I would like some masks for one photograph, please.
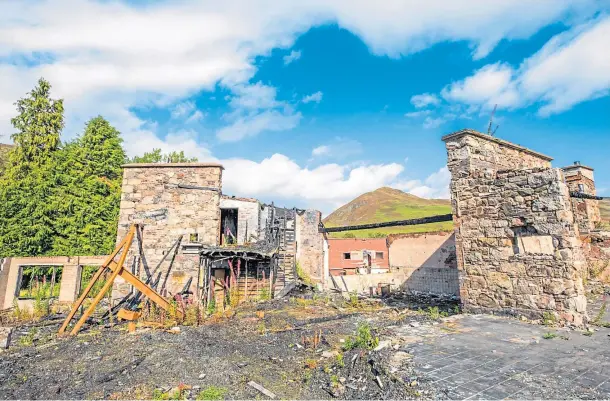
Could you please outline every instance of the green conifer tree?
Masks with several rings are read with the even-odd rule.
[[[25,97],[16,102],[18,114],[11,122],[16,131],[11,137],[16,145],[9,153],[9,161],[3,174],[0,178],[0,239],[0,256],[40,255],[48,253],[52,247],[54,231],[53,227],[57,212],[52,201],[53,192],[56,185],[54,157],[60,143],[60,134],[64,125],[63,112],[63,101],[51,99],[50,94],[51,85],[41,78],[35,88]]]
[[[57,235],[52,253],[66,255],[89,255],[110,253],[114,247],[118,220],[122,175],[122,166],[126,158],[119,132],[102,117],[98,116],[89,121],[82,136],[64,147],[57,164],[61,183],[56,198],[60,211],[56,226]]]

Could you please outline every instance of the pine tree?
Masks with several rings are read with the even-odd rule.
[[[17,132],[11,135],[16,146],[11,153],[11,161],[14,168],[17,164],[25,168],[30,164],[39,165],[49,161],[53,153],[60,146],[60,135],[64,125],[63,110],[63,99],[55,100],[50,98],[51,85],[42,77],[35,88],[25,97],[15,103],[19,115],[10,120]]]
[[[54,221],[57,216],[52,200],[52,195],[56,185],[54,157],[60,143],[60,134],[63,127],[63,101],[51,99],[49,83],[41,78],[37,86],[25,97],[16,102],[18,115],[10,121],[17,131],[11,136],[16,146],[9,152],[9,162],[0,180],[0,245],[0,256],[40,255],[48,253],[52,247],[54,235]]]
[[[64,147],[57,164],[61,183],[57,192],[57,203],[60,210],[56,225],[57,236],[54,242],[53,253],[65,255],[82,255],[105,254],[111,252],[114,246],[118,221],[122,175],[122,166],[126,158],[121,142],[120,133],[102,117],[98,116],[87,123],[84,133],[81,137]]]

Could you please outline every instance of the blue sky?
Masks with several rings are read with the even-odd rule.
[[[435,0],[425,2],[388,0],[374,7],[371,2],[338,0],[322,2],[230,1],[222,5],[207,1],[145,2],[58,0],[54,2],[28,1],[9,3],[0,24],[0,134],[11,133],[9,119],[15,112],[12,103],[30,89],[40,75],[51,81],[56,95],[65,98],[67,122],[64,140],[79,135],[86,120],[101,113],[122,131],[129,154],[138,154],[158,146],[166,150],[181,150],[202,160],[221,161],[225,166],[224,192],[293,206],[317,208],[327,212],[364,192],[386,185],[427,197],[447,197],[446,151],[440,137],[464,127],[485,131],[491,110],[496,103],[497,136],[554,157],[556,168],[578,160],[595,168],[599,192],[610,196],[610,163],[606,154],[610,146],[610,53],[607,42],[610,35],[609,1],[548,1],[530,2],[515,0],[446,2]]]

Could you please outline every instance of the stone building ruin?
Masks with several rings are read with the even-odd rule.
[[[197,300],[223,302],[228,292],[237,291],[244,299],[283,296],[296,284],[298,273],[320,288],[345,292],[373,293],[381,287],[402,290],[415,296],[426,294],[459,299],[466,311],[530,316],[538,318],[549,312],[561,320],[578,325],[588,320],[585,281],[593,277],[603,280],[610,280],[610,233],[601,229],[593,169],[578,162],[563,168],[552,168],[551,157],[489,135],[467,129],[443,136],[447,152],[447,165],[452,177],[450,187],[453,216],[433,216],[454,221],[454,232],[395,234],[384,239],[358,240],[337,240],[328,238],[319,211],[280,207],[254,199],[230,196],[222,192],[223,166],[211,163],[128,164],[124,167],[117,242],[126,234],[132,224],[139,224],[140,231],[127,259],[131,271],[167,295],[186,294]],[[10,308],[15,301],[24,308],[31,300],[19,298],[24,266],[55,266],[62,271],[58,302],[69,304],[79,295],[85,265],[98,265],[104,257],[66,256],[47,258],[6,258],[0,262],[0,309]],[[133,293],[134,289],[118,277],[113,288],[114,303]],[[363,260],[345,261],[345,255],[355,251]],[[367,269],[360,266],[370,252],[371,262]]]
[[[562,169],[550,167],[552,158],[531,150],[473,130],[462,130],[442,138],[446,145],[448,156],[448,167],[452,176],[450,187],[456,237],[456,251],[459,273],[461,301],[466,310],[525,315],[539,317],[545,312],[554,314],[562,320],[579,325],[587,319],[587,302],[583,280],[587,274],[587,256],[583,235],[591,231],[599,214],[597,200],[576,200],[570,196],[570,189],[595,194],[592,168],[576,165]]]

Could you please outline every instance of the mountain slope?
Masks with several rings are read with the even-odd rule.
[[[374,191],[363,194],[335,211],[323,220],[326,227],[331,227],[364,224],[418,218],[451,213],[450,200],[434,199],[425,199],[391,188],[383,187]],[[349,232],[348,236],[364,237],[379,236],[395,233],[442,231],[449,231],[453,229],[452,221],[422,225],[384,228]],[[345,237],[345,232],[332,235],[336,237]]]

